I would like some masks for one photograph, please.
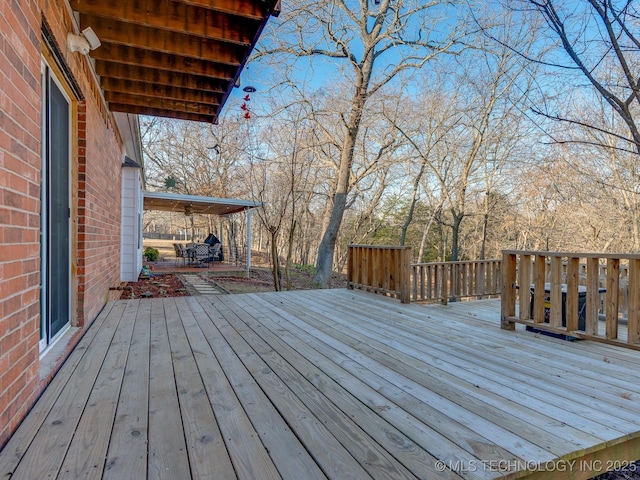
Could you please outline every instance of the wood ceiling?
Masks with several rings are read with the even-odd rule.
[[[69,0],[73,10],[78,13],[81,30],[91,26],[102,43],[100,47],[90,52],[106,98],[112,111],[165,117],[215,123],[250,53],[270,16],[279,14],[279,0]]]

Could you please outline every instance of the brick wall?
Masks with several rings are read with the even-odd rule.
[[[79,150],[79,167],[80,173],[78,186],[79,208],[78,280],[80,288],[78,300],[78,319],[80,324],[88,320],[93,320],[103,306],[116,292],[109,292],[109,287],[120,285],[120,229],[122,156],[112,128],[104,128],[103,113],[91,98],[87,98],[86,119],[87,129],[91,134],[80,140],[86,143],[86,151]],[[117,156],[118,161],[107,161]]]
[[[0,2],[0,105],[0,446],[16,427],[38,394],[39,287],[40,129],[40,16],[36,3],[28,0]]]
[[[65,38],[72,24],[63,0],[2,0],[0,6],[0,446],[4,444],[33,404],[44,386],[39,378],[39,321],[40,245],[39,241],[41,101],[40,71],[42,46],[41,25],[45,18],[84,97],[75,107],[74,122],[77,126],[76,144],[72,147],[72,314],[71,323],[88,327],[107,301],[118,296],[108,288],[119,285],[120,265],[120,195],[122,154],[121,141],[84,56],[66,51]]]

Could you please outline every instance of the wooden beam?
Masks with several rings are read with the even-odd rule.
[[[257,19],[262,19],[266,17],[272,8],[277,4],[277,0],[271,0],[268,2],[257,2],[250,0],[180,0],[181,3],[198,6],[209,9],[248,18]]]
[[[136,114],[162,117],[193,121],[208,123],[217,123],[217,115],[206,115],[161,109],[136,105],[126,104],[110,103],[109,106],[110,111]]]
[[[222,100],[222,94],[192,89],[185,89],[177,87],[117,79],[107,78],[101,78],[101,83],[102,87],[105,92],[123,93],[133,95],[147,96],[148,97],[178,100],[219,106]]]
[[[174,72],[208,77],[230,81],[235,78],[237,68],[213,62],[159,52],[128,47],[123,45],[104,44],[90,54],[94,59],[160,69]]]
[[[209,61],[214,60],[218,63],[238,67],[249,54],[249,47],[226,43],[215,40],[207,39],[185,33],[180,33],[140,26],[133,28],[131,24],[93,16],[81,15],[81,25],[90,25],[103,44],[98,50],[108,44],[124,45],[137,48]]]
[[[127,93],[112,92],[106,91],[105,96],[106,100],[118,104],[127,104],[160,109],[161,110],[175,111],[199,114],[207,116],[215,116],[218,110],[215,106],[186,101],[174,100],[162,98],[125,94]]]
[[[136,25],[177,32],[188,32],[192,35],[248,46],[253,43],[261,18],[244,18],[177,1],[155,2],[151,7],[148,3],[138,2],[106,2],[102,0],[71,0],[72,9],[91,18],[100,17]]]
[[[96,73],[104,79],[109,78],[149,83],[156,85],[164,85],[190,89],[201,90],[213,93],[225,93],[229,87],[229,81],[202,76],[178,74],[170,71],[125,64],[116,63],[102,60],[97,60],[95,64]]]

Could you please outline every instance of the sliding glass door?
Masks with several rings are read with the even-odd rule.
[[[70,136],[71,102],[50,71],[46,64],[42,70],[43,100],[42,153],[41,232],[41,348],[45,348],[69,322],[70,317]]]

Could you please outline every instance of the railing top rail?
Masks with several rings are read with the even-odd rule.
[[[349,244],[348,247],[369,248],[388,249],[407,250],[411,248],[409,247],[403,246],[399,246],[377,245],[355,244]]]
[[[640,254],[608,253],[580,252],[559,252],[537,251],[515,250],[503,250],[502,254],[519,255],[530,255],[534,256],[538,255],[550,257],[588,258],[602,258],[623,259],[636,260],[640,259]]]
[[[436,262],[412,263],[411,266],[439,265],[463,264],[478,263],[501,262],[500,258],[495,259],[473,260],[454,261]]]

